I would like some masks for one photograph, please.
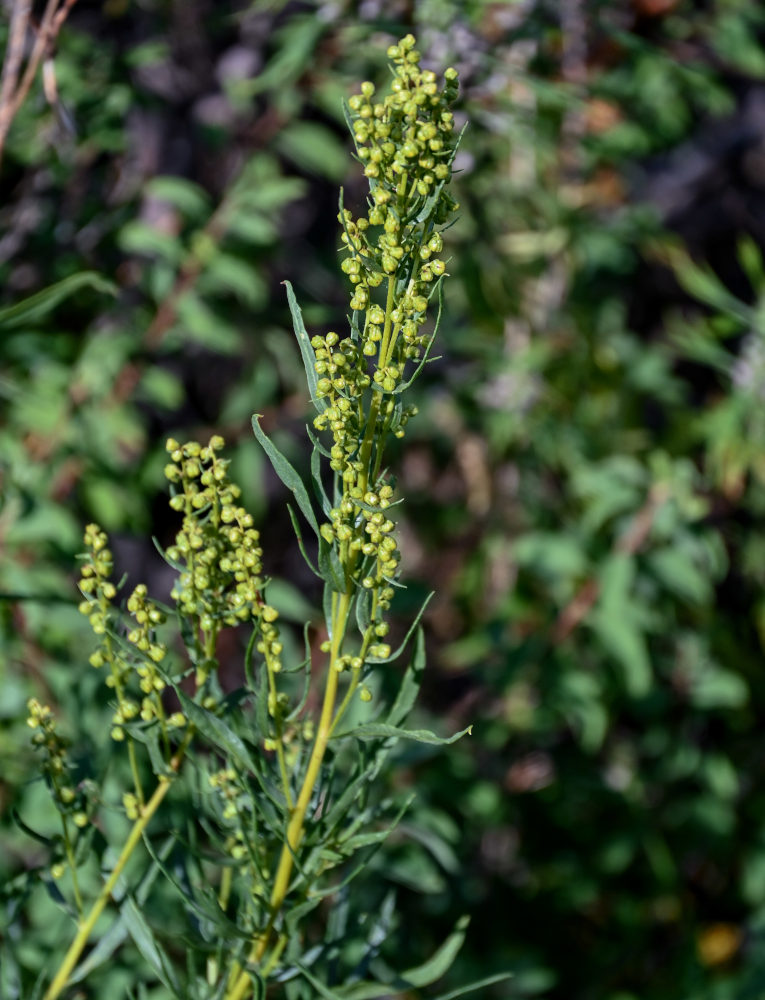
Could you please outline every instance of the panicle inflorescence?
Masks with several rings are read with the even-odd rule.
[[[56,720],[50,707],[41,703],[37,698],[31,698],[27,703],[28,714],[27,725],[34,730],[31,741],[34,748],[42,752],[44,756],[41,768],[49,782],[57,808],[63,816],[70,816],[77,827],[84,827],[88,823],[88,803],[82,787],[76,787],[72,780],[67,751],[67,742],[58,732]]]
[[[183,564],[172,593],[182,612],[195,618],[204,634],[216,635],[222,625],[233,625],[259,617],[262,598],[261,555],[259,533],[253,526],[252,516],[237,503],[242,490],[228,478],[229,461],[217,455],[224,446],[224,440],[216,434],[205,447],[194,441],[181,445],[172,438],[166,443],[172,462],[165,467],[165,476],[177,491],[170,499],[171,508],[184,513],[182,526],[167,554],[171,562]]]
[[[149,598],[145,584],[139,584],[128,599],[127,609],[135,620],[135,626],[128,631],[127,639],[142,655],[142,661],[136,667],[140,689],[143,695],[140,708],[140,717],[145,723],[157,718],[164,722],[164,713],[160,695],[167,685],[157,668],[167,655],[167,646],[158,640],[155,633],[156,627],[164,623],[165,615]]]
[[[402,438],[407,421],[417,408],[400,403],[407,363],[421,361],[429,338],[422,333],[430,298],[447,265],[440,256],[444,241],[439,231],[457,206],[447,191],[456,144],[452,106],[458,90],[456,70],[446,70],[444,87],[440,88],[435,73],[422,69],[414,38],[410,34],[387,50],[394,78],[389,95],[379,99],[371,82],[362,83],[361,92],[350,99],[349,114],[359,157],[370,186],[367,216],[356,218],[341,205],[340,218],[345,254],[342,267],[352,285],[351,307],[354,312],[350,337],[342,339],[334,332],[312,337],[317,398],[325,401],[314,421],[315,429],[332,433],[329,457],[340,491],[320,534],[328,545],[338,544],[340,560],[352,582],[370,595],[372,626],[383,627],[379,614],[389,606],[400,557],[394,535],[395,523],[386,511],[392,502],[393,489],[381,473],[383,444],[388,435]],[[373,401],[368,410],[364,403],[371,386]],[[366,642],[365,651],[381,655]]]
[[[100,638],[99,647],[89,656],[89,662],[94,668],[109,667],[110,672],[106,679],[106,685],[114,690],[117,700],[117,706],[113,718],[112,738],[119,742],[124,739],[123,724],[136,716],[140,706],[127,694],[127,687],[132,670],[132,666],[114,637],[118,615],[112,605],[117,590],[110,578],[113,568],[113,561],[106,534],[97,524],[89,524],[85,529],[84,542],[87,549],[81,571],[80,589],[84,597],[79,606],[80,612],[87,616],[94,633]]]
[[[444,241],[435,226],[443,225],[457,206],[446,189],[455,150],[454,115],[450,109],[458,90],[456,70],[446,70],[444,89],[439,89],[435,73],[420,68],[414,37],[409,35],[388,50],[394,75],[390,93],[382,100],[376,99],[372,82],[362,83],[361,92],[350,99],[349,110],[358,153],[370,185],[369,213],[355,220],[349,210],[342,208],[339,215],[346,255],[341,266],[353,286],[350,308],[365,315],[360,334],[362,353],[376,361],[373,379],[384,391],[392,391],[401,379],[406,361],[420,358],[427,339],[419,332],[426,318],[428,302],[436,280],[445,274],[446,264],[440,257]],[[375,303],[373,291],[387,279],[394,282],[392,309],[384,309],[382,303]]]

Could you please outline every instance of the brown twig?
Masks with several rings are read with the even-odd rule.
[[[12,0],[11,24],[8,42],[0,80],[0,165],[2,160],[6,138],[13,120],[26,98],[42,62],[51,60],[55,41],[68,14],[76,0],[48,0],[41,23],[37,25],[31,20],[31,0]],[[33,30],[35,38],[23,72],[22,67],[28,27]]]

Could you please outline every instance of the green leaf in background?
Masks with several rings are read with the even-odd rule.
[[[209,195],[198,185],[185,178],[173,175],[161,175],[151,179],[144,189],[148,196],[157,200],[166,202],[177,208],[187,218],[191,220],[197,220],[208,213],[210,205]]]
[[[345,146],[329,128],[312,122],[296,122],[279,132],[275,145],[282,154],[293,161],[302,170],[308,170],[336,183],[342,182],[348,170],[348,158]]]
[[[513,973],[507,972],[492,975],[479,980],[467,985],[437,996],[434,1000],[455,1000],[477,990],[503,982],[513,978]]]
[[[595,608],[586,619],[607,651],[622,665],[625,687],[632,698],[643,698],[651,688],[652,672],[645,636],[636,612],[637,606],[633,595],[635,564],[634,558],[626,553],[614,553],[603,563],[600,574],[600,598]]]
[[[172,264],[178,264],[183,254],[183,246],[178,237],[166,233],[143,221],[135,220],[126,224],[120,232],[119,237],[119,245],[123,251],[148,257],[155,257]]]
[[[268,296],[268,289],[262,276],[249,264],[232,254],[215,253],[207,265],[200,279],[200,288],[207,292],[226,293],[233,294],[246,306],[253,309],[263,308]]]
[[[62,301],[84,288],[89,288],[101,294],[115,296],[119,293],[117,286],[97,273],[89,271],[72,275],[15,304],[0,308],[0,330],[12,329],[21,325],[35,323],[49,314]]]
[[[189,339],[219,354],[226,355],[234,354],[241,350],[242,342],[242,334],[239,329],[225,322],[218,313],[214,312],[195,292],[190,291],[182,295],[176,304],[177,322],[172,338],[175,343],[183,344]]]

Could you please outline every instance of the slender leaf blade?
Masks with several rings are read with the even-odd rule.
[[[295,335],[300,349],[312,403],[319,413],[327,409],[328,404],[326,400],[318,397],[317,390],[318,379],[315,367],[315,354],[303,321],[301,308],[298,303],[292,286],[289,281],[284,281]]]
[[[292,492],[299,507],[317,536],[319,536],[319,528],[307,490],[301,478],[291,464],[276,447],[260,427],[260,414],[254,414],[252,418],[252,426],[256,437],[266,453],[276,473],[287,488]]]

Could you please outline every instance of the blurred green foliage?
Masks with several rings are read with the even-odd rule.
[[[431,713],[474,727],[474,737],[440,758],[419,747],[403,760],[419,802],[368,904],[378,908],[387,882],[399,888],[401,954],[415,961],[468,911],[474,918],[453,982],[512,967],[516,978],[487,996],[543,995],[555,1000],[756,1000],[765,979],[765,797],[761,786],[765,621],[765,302],[763,193],[756,124],[765,75],[765,19],[759,7],[742,1],[632,0],[565,4],[363,0],[350,2],[77,6],[62,33],[55,61],[60,95],[78,128],[72,137],[35,90],[9,133],[0,227],[0,396],[2,403],[0,541],[0,793],[3,877],[36,863],[33,846],[12,827],[14,809],[29,823],[41,807],[22,723],[25,698],[41,688],[87,731],[105,717],[80,654],[83,642],[73,582],[82,523],[98,519],[116,536],[116,558],[138,578],[161,573],[146,536],[169,534],[157,511],[164,435],[221,430],[235,445],[235,474],[271,534],[284,540],[285,610],[317,597],[290,557],[290,527],[276,511],[280,497],[248,431],[253,408],[299,426],[307,410],[281,280],[297,286],[310,328],[323,332],[345,308],[335,265],[335,186],[345,181],[341,100],[353,78],[384,73],[367,42],[413,30],[435,64],[458,64],[470,126],[460,154],[462,214],[450,240],[452,281],[443,360],[427,367],[420,385],[422,418],[401,457],[412,522],[404,549],[411,586],[399,599],[403,617],[433,584],[438,593],[426,616],[431,666],[424,699]],[[124,996],[130,951],[103,973],[103,995]],[[43,926],[48,910],[40,898],[29,919]],[[76,746],[86,774],[89,746]]]

